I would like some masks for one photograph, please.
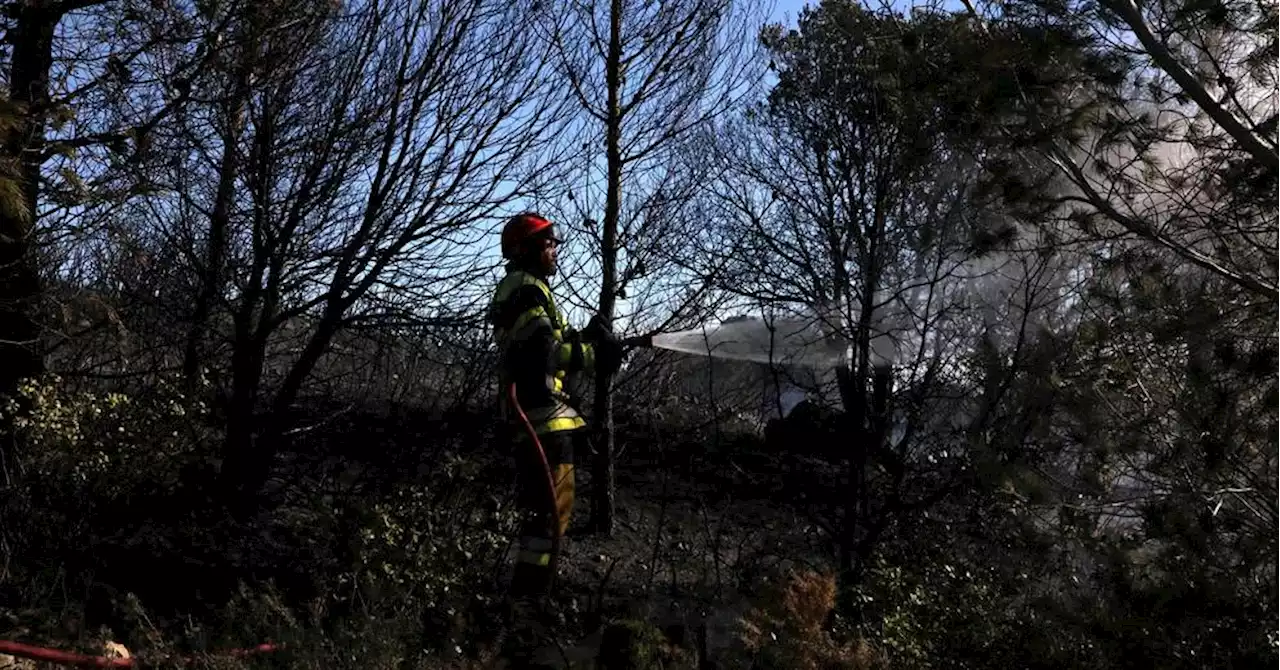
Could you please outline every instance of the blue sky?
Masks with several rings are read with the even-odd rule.
[[[771,14],[771,20],[788,24],[793,26],[801,8],[808,4],[803,0],[775,0],[774,10]]]

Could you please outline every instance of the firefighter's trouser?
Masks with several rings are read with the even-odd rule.
[[[518,505],[523,516],[518,543],[519,547],[511,589],[512,596],[519,598],[545,595],[549,591],[552,580],[554,533],[557,529],[562,537],[567,532],[574,505],[575,491],[574,454],[576,445],[581,453],[586,451],[587,430],[575,430],[543,434],[539,437],[555,482],[554,506],[546,472],[534,446],[527,437],[517,438],[513,444],[518,477]]]

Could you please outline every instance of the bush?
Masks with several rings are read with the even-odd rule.
[[[787,670],[872,670],[887,667],[885,656],[865,640],[839,641],[827,625],[836,601],[836,582],[833,574],[806,570],[793,573],[780,584],[767,588],[761,602],[741,620],[741,637],[743,658],[735,659],[734,667]]]
[[[255,644],[265,638],[305,640],[306,655],[297,659],[304,667],[395,667],[405,655],[422,660],[439,651],[476,653],[482,636],[474,634],[494,620],[495,569],[502,566],[515,518],[504,497],[493,495],[487,461],[444,454],[427,475],[405,470],[386,486],[351,494],[337,489],[317,472],[301,471],[286,474],[290,495],[247,522],[234,522],[207,496],[222,439],[203,403],[185,396],[175,383],[163,380],[140,392],[72,392],[54,375],[24,384],[19,395],[1,408],[15,422],[20,443],[20,474],[3,497],[4,543],[12,557],[0,588],[0,600],[16,608],[0,610],[31,631],[32,638],[65,649],[95,626],[110,625],[130,647],[168,654],[168,645],[189,653]],[[138,617],[144,602],[150,613]],[[216,666],[234,662],[209,659]]]
[[[172,501],[181,486],[184,473],[210,459],[218,437],[207,421],[208,409],[203,403],[186,397],[175,385],[162,378],[144,392],[129,394],[114,392],[67,392],[58,377],[53,375],[23,383],[17,397],[6,400],[0,412],[12,418],[20,449],[16,455],[14,488],[8,492],[6,516],[30,520],[5,538],[16,553],[28,547],[47,553],[90,547],[106,538],[122,538],[141,519],[177,512]]]
[[[365,507],[360,514],[359,531],[353,542],[354,566],[338,578],[337,591],[357,594],[362,601],[371,605],[363,610],[381,616],[398,609],[419,612],[426,649],[443,650],[474,641],[461,639],[463,632],[487,624],[498,603],[493,593],[517,521],[514,509],[505,506],[483,486],[473,464],[449,457],[437,476],[426,482],[406,483]]]
[[[1036,620],[1034,609],[1026,608],[1016,592],[1024,582],[980,560],[965,560],[961,555],[930,557],[919,551],[913,563],[902,557],[875,560],[854,592],[858,618],[857,633],[883,650],[895,669],[930,668],[1005,667],[1025,662],[1028,647],[1037,649],[1036,656],[1047,663],[1048,650],[1036,643],[1041,637],[1058,638],[1058,643],[1067,644],[1060,631],[1055,631]]]
[[[696,667],[693,656],[689,651],[671,643],[662,630],[647,621],[627,618],[611,621],[603,632],[600,645],[600,652],[596,660],[598,670],[684,670]]]

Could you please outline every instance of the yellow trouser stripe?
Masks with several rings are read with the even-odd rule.
[[[580,429],[586,427],[586,421],[581,417],[574,416],[572,417],[563,417],[552,419],[539,423],[535,421],[531,421],[534,425],[534,431],[539,436],[547,434]],[[515,434],[515,439],[528,441],[528,436],[526,431],[522,426]]]
[[[570,417],[563,417],[551,419],[535,427],[535,432],[540,435],[550,433],[574,430],[585,427],[586,423],[582,417],[576,416]]]

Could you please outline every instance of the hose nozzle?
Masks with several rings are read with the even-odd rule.
[[[627,348],[651,348],[653,345],[653,333],[644,334],[625,338],[620,343]]]

